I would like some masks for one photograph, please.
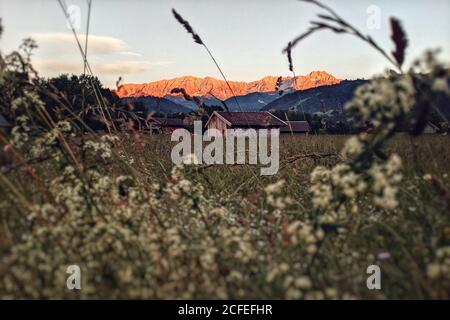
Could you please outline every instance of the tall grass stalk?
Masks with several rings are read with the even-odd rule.
[[[240,111],[243,112],[243,110],[230,84],[220,66],[210,50],[200,37],[194,30],[191,26],[189,22],[182,17],[175,9],[172,9],[172,12],[176,20],[185,28],[187,32],[191,34],[195,42],[203,46],[214,63],[228,87]],[[247,116],[245,115],[246,120],[249,127],[250,125]]]

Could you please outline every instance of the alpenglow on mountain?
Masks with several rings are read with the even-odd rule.
[[[168,96],[173,88],[184,88],[188,94],[192,96],[209,97],[216,97],[223,100],[229,99],[232,95],[225,81],[216,79],[211,77],[200,78],[191,76],[185,76],[167,80],[163,80],[141,84],[124,84],[116,91],[117,95],[122,98],[127,97],[139,97],[146,96],[163,97]],[[252,93],[274,92],[278,77],[274,76],[267,76],[260,80],[251,82],[233,81],[229,81],[230,86],[236,96],[243,96]],[[324,71],[314,71],[306,75],[296,77],[293,89],[298,90],[302,90],[329,85],[339,84],[342,81]],[[292,80],[292,77],[283,77],[284,81]]]

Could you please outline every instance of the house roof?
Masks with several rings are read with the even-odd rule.
[[[232,127],[247,127],[245,126],[254,127],[281,127],[286,126],[286,123],[271,113],[266,111],[261,112],[215,112],[211,115],[210,120],[215,114],[223,119]]]
[[[307,121],[286,121],[287,125],[286,127],[282,127],[280,131],[283,132],[294,132],[292,133],[299,132],[308,132],[311,130]]]
[[[168,118],[152,117],[149,121],[154,123],[163,127],[183,127],[185,126],[183,121],[182,119],[174,118]]]
[[[11,125],[0,113],[0,127],[11,127]]]

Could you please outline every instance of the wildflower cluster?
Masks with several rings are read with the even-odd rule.
[[[311,183],[312,203],[314,207],[325,212],[323,219],[329,222],[345,219],[350,212],[355,213],[359,212],[358,203],[362,197],[371,196],[376,207],[387,210],[393,210],[399,205],[396,197],[402,177],[401,171],[402,163],[400,157],[396,154],[387,156],[384,149],[389,139],[394,135],[394,131],[417,104],[417,96],[423,95],[417,88],[417,77],[413,71],[407,74],[391,74],[387,76],[373,79],[370,83],[361,86],[356,90],[354,98],[344,108],[351,114],[355,123],[367,131],[348,139],[341,152],[341,156],[344,162],[330,169],[320,166],[315,168],[311,175]],[[432,73],[433,80],[427,80],[434,84],[429,87],[445,91],[445,86],[434,83],[448,82],[448,72],[442,72],[443,66],[437,62],[432,53],[427,53],[423,59],[416,62],[416,66],[425,64],[428,69],[439,70]]]
[[[290,196],[286,196],[282,194],[282,188],[284,184],[285,186],[285,180],[281,180],[273,184],[269,185],[265,188],[265,190],[267,203],[272,207],[279,210],[283,210],[294,202]]]
[[[89,154],[93,156],[99,156],[101,159],[106,160],[110,159],[112,156],[112,148],[114,144],[118,139],[118,137],[116,136],[109,135],[105,135],[101,137],[100,141],[93,141],[91,140],[86,142],[84,146],[84,150]]]
[[[355,93],[355,98],[346,105],[346,109],[352,114],[354,119],[359,126],[371,125],[378,135],[386,136],[394,129],[397,123],[405,114],[411,110],[415,102],[415,91],[412,77],[408,75],[391,75],[387,77],[374,78],[370,83],[358,87]]]

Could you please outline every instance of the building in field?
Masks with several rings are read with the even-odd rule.
[[[286,121],[287,125],[287,126],[281,128],[280,131],[281,134],[300,135],[308,135],[310,131],[310,127],[307,121]]]
[[[209,118],[205,126],[208,129],[215,129],[219,131],[224,135],[226,135],[228,129],[273,129],[286,127],[287,123],[283,121],[271,113],[266,111],[254,112],[220,112],[214,111]]]
[[[172,133],[174,130],[184,128],[186,127],[182,119],[174,118],[153,117],[148,120],[147,121],[152,132],[165,133]]]

